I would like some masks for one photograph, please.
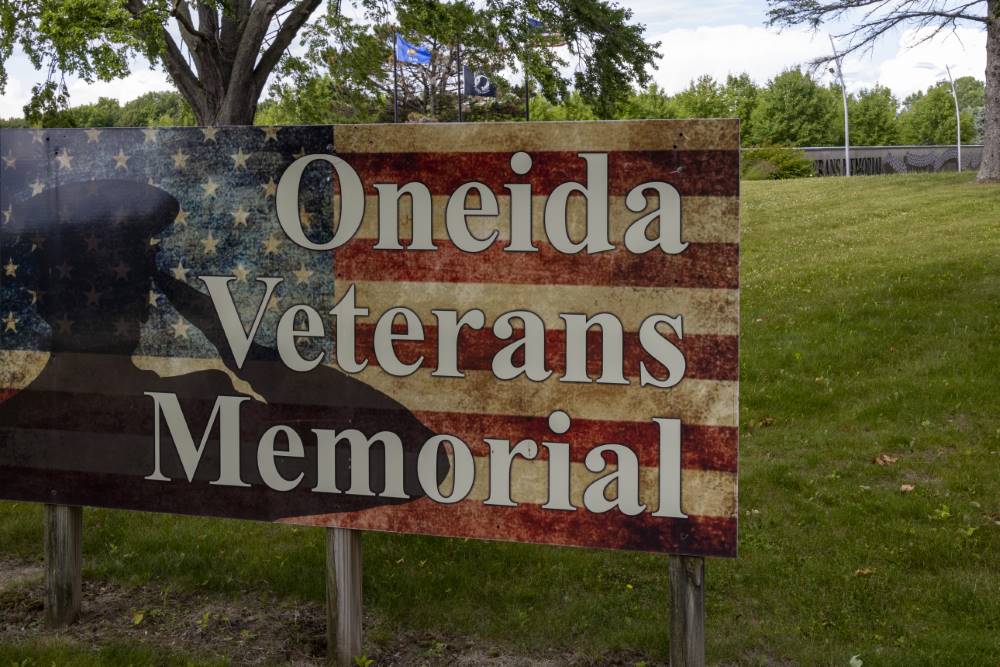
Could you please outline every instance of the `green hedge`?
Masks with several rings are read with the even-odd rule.
[[[776,146],[751,148],[743,151],[741,155],[741,178],[748,180],[773,180],[808,177],[814,175],[811,161],[807,158],[803,152],[792,148]]]

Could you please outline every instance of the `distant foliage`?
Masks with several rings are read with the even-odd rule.
[[[862,89],[859,94],[850,96],[848,103],[850,122],[851,144],[858,146],[869,146],[890,145],[898,143],[900,134],[897,118],[898,101],[889,88],[877,85],[873,89]]]
[[[0,120],[0,127],[61,127],[74,128],[107,127],[187,126],[195,125],[195,118],[188,104],[180,94],[175,92],[149,92],[122,105],[115,99],[101,97],[97,102],[63,109],[48,108],[31,115],[26,119]]]
[[[812,164],[802,151],[786,147],[762,147],[745,150],[741,156],[741,178],[748,180],[775,180],[808,177],[813,175]]]
[[[749,172],[753,178],[781,178],[797,175],[796,153],[776,148],[843,144],[843,100],[839,85],[824,85],[810,72],[791,68],[759,86],[746,73],[728,76],[724,82],[705,75],[691,81],[688,87],[672,96],[655,84],[632,92],[621,101],[613,117],[621,119],[739,118],[743,147],[764,147],[758,155],[767,159]],[[282,76],[256,110],[255,123],[267,125],[386,122],[392,120],[391,67],[387,70],[386,35],[376,35],[371,27],[343,21],[334,26],[342,41],[336,48],[328,40],[329,33],[313,27],[306,30],[311,56],[286,58],[279,70]],[[848,94],[852,146],[874,146],[904,144],[953,144],[956,139],[954,105],[949,82],[941,82],[899,100],[888,87],[879,85]],[[176,92],[153,92],[122,105],[114,99],[102,98],[96,102],[22,119],[0,120],[0,127],[45,126],[79,127],[192,125],[196,120],[185,100]],[[430,90],[420,82],[418,70],[400,73],[400,114],[403,119],[457,121],[457,57],[443,40],[435,46],[442,78],[439,86]],[[497,98],[465,98],[465,120],[474,122],[524,119],[523,80],[494,75]],[[603,115],[579,90],[553,91],[531,95],[530,118],[542,121],[593,120]],[[961,77],[955,81],[962,113],[962,138],[964,144],[980,143],[985,116],[985,85],[974,77]],[[463,51],[463,62],[490,73],[501,61],[491,61],[487,50],[477,55]],[[436,20],[448,25],[472,19],[467,6],[458,4]]]
[[[759,94],[755,108],[751,115],[752,132],[749,136],[754,145],[772,145],[819,146],[837,143],[838,134],[842,140],[842,114],[838,113],[839,93],[836,97],[833,91],[820,85],[811,75],[796,68],[785,71],[769,82],[767,87]]]
[[[907,100],[907,108],[899,116],[900,135],[902,142],[909,144],[947,144],[956,142],[956,122],[954,100],[948,83],[939,83],[926,91],[912,95]],[[974,111],[970,109],[961,111],[961,124],[963,143],[974,143],[978,137],[976,127]]]

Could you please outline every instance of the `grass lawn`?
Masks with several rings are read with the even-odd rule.
[[[858,654],[866,665],[1000,665],[1000,188],[977,186],[970,173],[744,183],[740,558],[707,563],[707,651],[711,664],[845,665]],[[400,630],[477,638],[525,655],[571,651],[600,660],[610,654],[654,662],[667,659],[667,562],[663,556],[375,534],[365,535],[365,599],[375,623],[367,638],[373,655]],[[290,599],[323,600],[323,531],[264,524],[87,509],[84,537],[85,577],[214,593],[262,589]],[[0,502],[0,559],[40,559],[41,508]],[[40,664],[76,662],[72,646],[0,644],[0,664],[28,655]],[[144,647],[110,646],[90,664],[148,662],[155,655]],[[873,462],[882,453],[896,459],[885,466]]]

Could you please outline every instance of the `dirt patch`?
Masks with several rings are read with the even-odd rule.
[[[114,582],[85,580],[83,586],[83,609],[79,621],[66,629],[50,630],[43,623],[43,570],[39,565],[0,560],[0,643],[10,644],[42,638],[54,638],[79,644],[81,648],[94,649],[112,642],[139,643],[156,649],[197,658],[223,658],[237,665],[294,665],[298,667],[326,665],[325,611],[322,605],[251,591],[222,595],[179,591],[153,585],[130,586]],[[399,629],[383,644],[367,648],[372,667],[566,667],[663,665],[630,653],[594,657],[550,651],[534,656],[525,656],[480,640]],[[365,626],[372,627],[374,619],[366,618]]]
[[[36,580],[41,582],[43,575],[43,568],[39,565],[9,562],[0,560],[0,594],[10,588],[15,588],[25,584]]]
[[[0,641],[9,643],[43,637],[56,637],[93,648],[112,641],[136,642],[196,657],[225,657],[240,665],[271,664],[281,662],[302,665],[323,664],[325,652],[325,616],[322,606],[248,592],[222,596],[173,591],[152,586],[132,587],[97,581],[83,581],[83,611],[78,622],[67,628],[56,631],[45,628],[43,621],[43,583],[40,567],[0,562]]]

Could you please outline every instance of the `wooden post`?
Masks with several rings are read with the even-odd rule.
[[[72,624],[79,615],[81,606],[82,530],[82,507],[45,504],[44,532],[45,550],[45,622],[52,629]]]
[[[671,597],[670,667],[705,667],[704,637],[704,559],[700,557],[680,556],[669,556],[669,574]]]
[[[327,637],[328,657],[339,667],[351,667],[355,656],[362,655],[362,562],[361,531],[341,528],[328,528],[326,545]]]

